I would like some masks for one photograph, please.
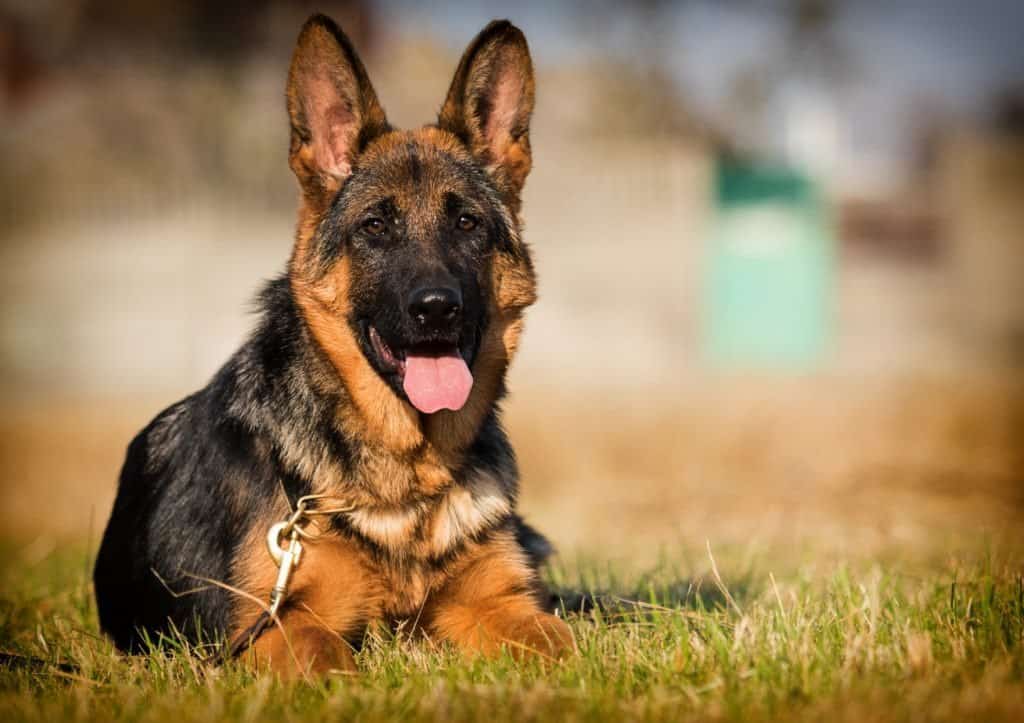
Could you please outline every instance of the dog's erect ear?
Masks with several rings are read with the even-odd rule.
[[[314,14],[302,27],[291,62],[287,88],[287,104],[291,127],[290,164],[308,197],[315,197],[338,190],[342,182],[350,173],[355,158],[368,141],[388,129],[388,123],[364,67],[347,37],[329,17]]]
[[[529,124],[534,104],[534,80],[531,59],[523,32],[506,20],[491,22],[468,47],[457,69],[439,117],[439,126],[461,138],[490,169],[500,183],[517,197],[531,167],[531,154],[529,140]]]

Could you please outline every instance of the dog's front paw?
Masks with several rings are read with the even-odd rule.
[[[464,607],[447,610],[436,629],[445,638],[456,644],[467,654],[474,655],[497,656],[505,649],[516,659],[538,656],[549,659],[561,659],[577,648],[571,629],[565,621],[553,615],[535,610],[492,610],[482,614],[479,609]]]
[[[269,630],[253,644],[252,653],[257,667],[266,668],[288,681],[308,676],[321,677],[329,673],[339,671],[353,674],[357,669],[352,650],[337,634],[320,626],[310,625],[287,630],[275,629]]]
[[[531,655],[540,655],[547,658],[561,659],[576,651],[576,643],[571,629],[565,621],[554,615],[546,613],[538,613],[534,615],[509,621],[502,637],[505,644],[513,656],[520,658]]]

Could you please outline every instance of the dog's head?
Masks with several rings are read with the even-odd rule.
[[[497,394],[518,336],[521,313],[535,299],[535,281],[528,250],[519,238],[520,192],[531,165],[528,131],[534,96],[533,72],[527,44],[521,31],[506,21],[490,23],[469,46],[457,69],[436,123],[410,132],[392,129],[350,40],[327,17],[315,16],[303,26],[290,68],[287,97],[291,128],[290,164],[299,181],[303,197],[298,233],[290,267],[291,286],[313,334],[364,411],[380,416],[391,403],[382,397],[385,391],[424,414],[488,406]]]

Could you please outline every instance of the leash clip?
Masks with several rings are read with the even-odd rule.
[[[269,530],[267,538],[268,551],[271,557],[278,566],[278,573],[275,584],[270,593],[269,608],[269,615],[274,617],[288,593],[288,588],[292,573],[299,564],[303,548],[299,538],[299,529],[294,520],[274,524]],[[281,546],[281,538],[289,532],[287,549]]]
[[[288,587],[294,569],[298,566],[303,550],[301,539],[315,540],[317,536],[315,532],[306,531],[302,523],[310,523],[313,516],[328,516],[350,511],[353,507],[344,505],[323,509],[310,509],[311,503],[332,498],[328,495],[306,495],[299,499],[293,512],[286,521],[275,524],[268,530],[267,545],[270,556],[278,568],[278,576],[270,594],[268,615],[272,617],[276,614],[288,593]],[[284,548],[281,543],[285,537],[288,541],[288,547]]]
[[[303,546],[301,539],[315,541],[319,536],[318,531],[308,531],[303,527],[309,525],[316,516],[327,517],[352,511],[353,507],[337,497],[326,494],[311,494],[299,498],[293,511],[286,521],[274,524],[269,528],[266,540],[268,551],[278,570],[277,578],[269,596],[269,605],[252,626],[237,636],[230,646],[229,653],[232,658],[237,657],[250,647],[255,639],[272,624],[287,595],[291,577],[302,556]],[[331,499],[336,503],[334,507],[318,508],[315,504]],[[288,548],[282,547],[282,541],[286,537],[288,541]]]

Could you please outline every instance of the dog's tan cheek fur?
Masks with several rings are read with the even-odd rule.
[[[336,369],[354,404],[355,410],[343,405],[339,411],[341,424],[351,431],[353,437],[377,440],[388,449],[401,453],[411,452],[423,442],[416,411],[409,404],[398,398],[368,363],[349,326],[348,319],[351,310],[349,301],[350,261],[344,256],[321,279],[310,281],[304,278],[305,274],[293,268],[290,279],[296,300],[314,338]]]

